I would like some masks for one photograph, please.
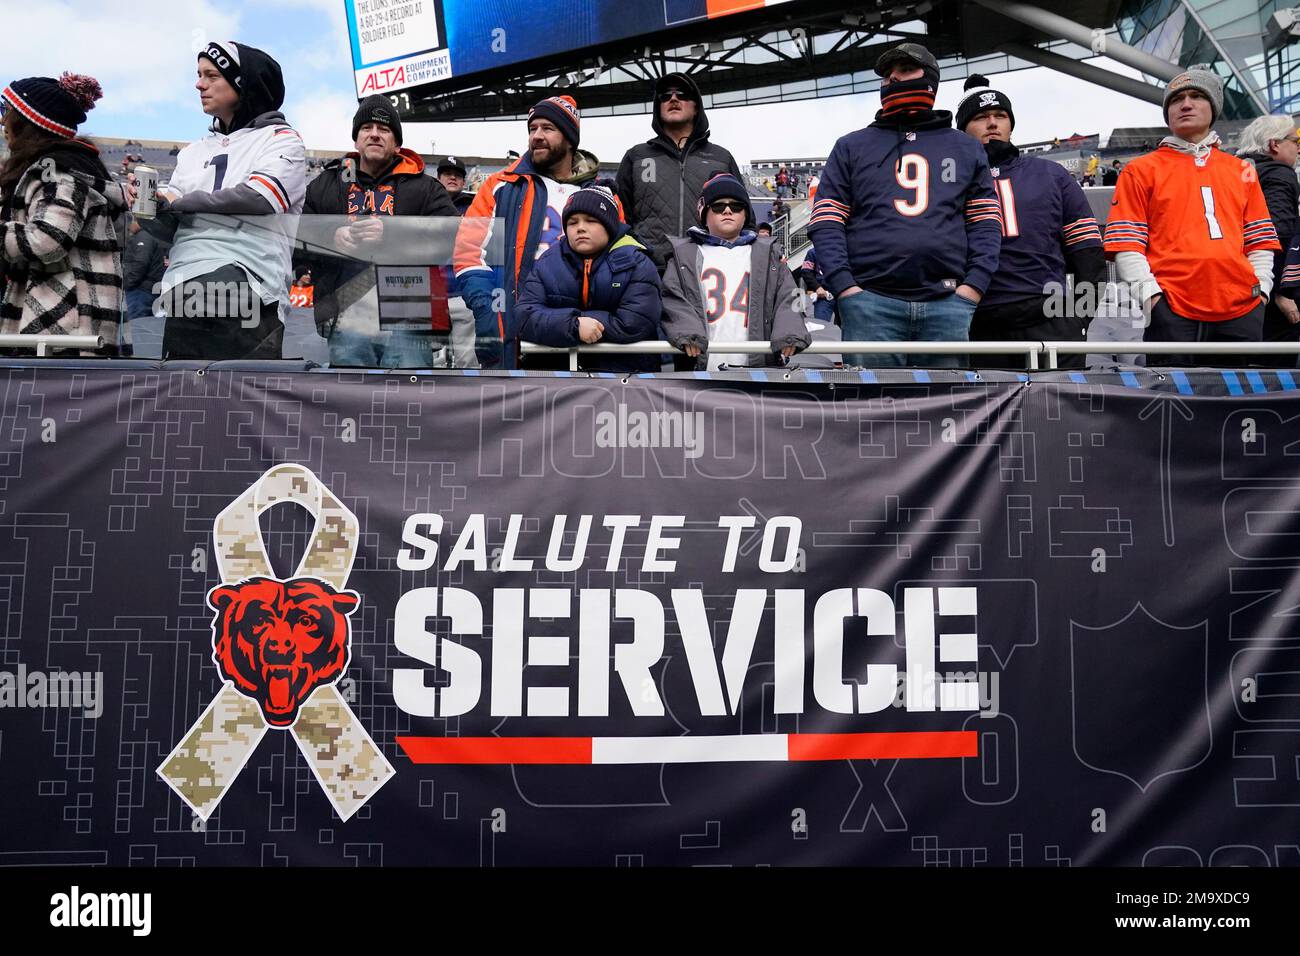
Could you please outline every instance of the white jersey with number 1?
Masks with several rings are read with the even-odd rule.
[[[260,116],[254,124],[228,134],[214,133],[182,149],[168,187],[184,197],[199,193],[210,193],[210,208],[184,215],[176,232],[163,289],[234,263],[250,275],[250,282],[265,302],[287,299],[292,276],[292,246],[306,191],[305,147],[300,136],[277,112]],[[250,215],[248,188],[268,202],[275,215]]]

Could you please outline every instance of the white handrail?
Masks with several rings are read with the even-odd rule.
[[[975,342],[925,342],[857,341],[853,342],[814,342],[801,352],[806,354],[879,353],[918,354],[991,354],[1020,353],[1028,356],[1031,368],[1037,369],[1037,357],[1043,350],[1043,343],[1037,341]],[[668,353],[679,353],[676,348],[664,340],[648,340],[630,344],[600,343],[570,347],[544,346],[526,342],[521,343],[523,354],[570,354],[570,370],[577,370],[578,354],[625,354],[634,355]],[[710,350],[719,353],[744,354],[771,354],[771,344],[761,341],[729,342],[710,342]]]
[[[99,350],[105,345],[102,336],[95,335],[15,334],[0,334],[0,347],[34,348],[38,357],[46,357],[50,348],[62,348],[88,350]]]
[[[1047,370],[1057,370],[1057,357],[1061,354],[1148,354],[1231,355],[1300,354],[1300,342],[1098,342],[1023,340],[1019,341],[923,342],[865,341],[815,342],[802,351],[809,354],[848,354],[871,353],[907,354],[1022,354],[1028,357],[1029,370],[1038,370],[1038,356],[1047,356]],[[570,347],[554,347],[522,342],[523,354],[569,354],[571,370],[577,370],[578,354],[654,354],[679,352],[669,342],[661,340],[647,341],[628,344],[600,343]],[[744,354],[770,354],[770,344],[762,341],[728,342],[710,342],[710,350],[719,353]]]

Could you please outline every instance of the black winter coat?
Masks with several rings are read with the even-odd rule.
[[[132,235],[128,235],[123,256],[123,286],[128,291],[139,289],[150,291],[161,281],[166,269],[166,257],[169,245],[143,229]]]
[[[1300,185],[1294,168],[1285,165],[1262,153],[1252,153],[1242,156],[1254,164],[1260,185],[1263,191],[1270,216],[1277,231],[1282,251],[1275,254],[1274,278],[1275,288],[1279,285],[1287,249],[1296,233],[1299,224]]]
[[[425,173],[425,164],[418,154],[404,148],[399,151],[388,171],[374,179],[361,171],[355,152],[332,162],[308,185],[298,237],[306,250],[295,257],[295,273],[310,267],[313,279],[315,320],[318,330],[328,337],[338,318],[338,288],[375,263],[408,264],[417,249],[429,266],[449,264],[459,213],[442,183]],[[400,223],[386,228],[385,239],[377,247],[365,250],[373,259],[363,260],[335,250],[332,237],[345,216],[354,219],[368,217],[444,217],[445,223],[412,222],[409,236]]]
[[[617,191],[633,235],[648,248],[658,270],[662,276],[672,247],[670,237],[685,236],[689,228],[698,225],[697,206],[704,183],[718,172],[728,172],[745,182],[733,155],[725,148],[710,142],[709,124],[698,89],[694,88],[697,110],[693,131],[684,147],[680,148],[665,134],[657,107],[651,125],[657,137],[633,147],[624,155],[617,176]]]

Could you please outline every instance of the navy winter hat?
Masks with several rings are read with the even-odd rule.
[[[580,113],[575,100],[568,95],[558,95],[541,100],[529,111],[528,118],[530,122],[534,118],[543,118],[552,122],[575,148],[579,145],[580,133]]]
[[[738,199],[745,204],[747,221],[752,218],[752,208],[747,190],[743,184],[732,174],[719,172],[706,181],[702,189],[697,211],[698,220],[701,225],[705,224],[707,209],[712,203],[725,198]]]
[[[48,77],[32,77],[15,81],[0,91],[0,97],[24,117],[38,127],[66,139],[75,138],[77,126],[86,121],[88,111],[103,94],[99,83],[92,77],[64,72],[58,80]]]
[[[608,186],[596,183],[589,183],[571,195],[564,208],[562,219],[566,229],[569,218],[575,213],[584,213],[598,220],[606,230],[611,240],[620,232],[621,215],[618,203],[612,191]]]

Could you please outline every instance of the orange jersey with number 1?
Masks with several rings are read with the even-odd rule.
[[[1105,231],[1105,253],[1112,260],[1117,252],[1143,252],[1175,315],[1203,321],[1223,321],[1243,316],[1258,304],[1257,278],[1246,256],[1253,251],[1281,249],[1253,165],[1213,148],[1204,166],[1198,166],[1192,155],[1164,146],[1129,162],[1118,179]]]

